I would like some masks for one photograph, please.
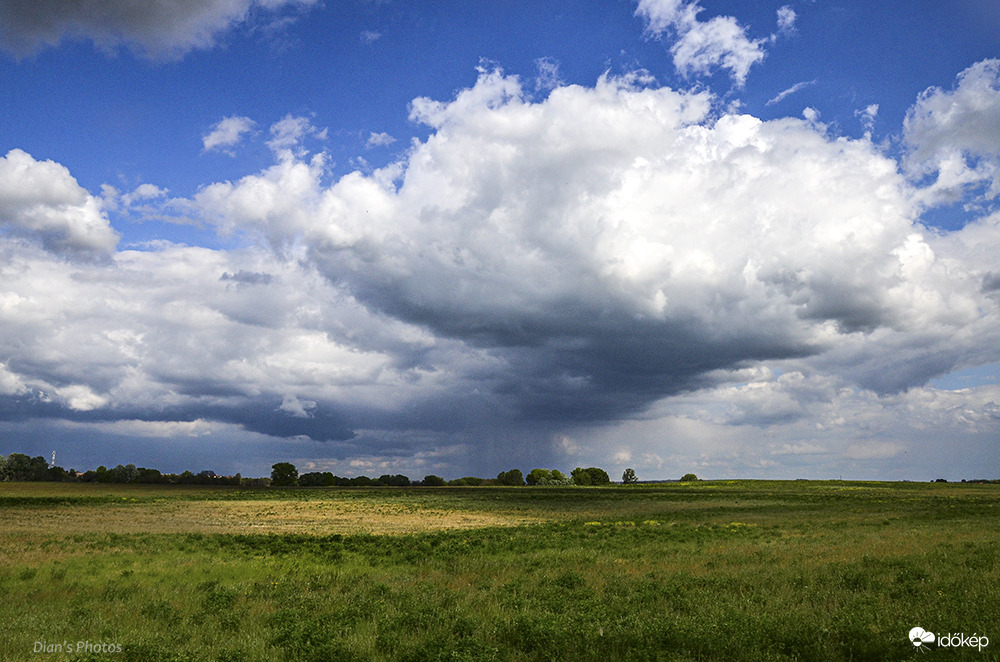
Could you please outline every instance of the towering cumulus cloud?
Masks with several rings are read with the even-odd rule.
[[[614,417],[644,408],[657,399],[711,383],[721,375],[761,361],[844,352],[833,371],[851,372],[854,382],[888,392],[917,384],[947,365],[908,370],[857,369],[871,347],[919,335],[924,347],[977,320],[987,311],[973,275],[949,274],[918,227],[911,188],[894,163],[866,140],[831,139],[814,123],[792,119],[764,122],[746,115],[713,116],[710,95],[644,87],[633,77],[601,79],[594,87],[559,86],[542,102],[529,101],[516,78],[485,70],[474,85],[449,102],[416,99],[411,117],[435,130],[401,162],[369,176],[353,173],[324,189],[322,162],[284,161],[260,175],[204,188],[197,202],[222,222],[259,229],[286,246],[291,235],[303,241],[310,259],[329,280],[342,285],[367,306],[492,357],[475,375],[477,390],[513,416],[579,421]]]

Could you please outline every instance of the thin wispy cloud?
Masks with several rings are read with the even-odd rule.
[[[803,89],[816,84],[816,80],[800,82],[784,90],[767,101],[765,105],[770,106],[779,103],[789,96]]]

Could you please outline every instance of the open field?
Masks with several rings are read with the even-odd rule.
[[[0,658],[15,660],[887,660],[941,657],[996,660],[1000,645],[1000,486],[912,483],[723,481],[610,488],[418,488],[245,490],[237,488],[36,483],[0,483]],[[906,638],[914,625],[940,634],[957,633],[990,637],[987,647],[917,650]]]

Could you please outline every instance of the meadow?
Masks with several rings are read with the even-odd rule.
[[[6,660],[225,660],[834,660],[997,659],[1000,641],[1000,485],[791,481],[702,481],[690,483],[606,487],[348,488],[259,489],[54,483],[0,483],[0,657]],[[986,646],[912,646],[906,635],[916,625],[932,632],[989,638]]]

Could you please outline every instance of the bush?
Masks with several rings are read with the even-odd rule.
[[[688,473],[681,477],[680,482],[690,482],[697,481],[700,479],[693,473]]]

